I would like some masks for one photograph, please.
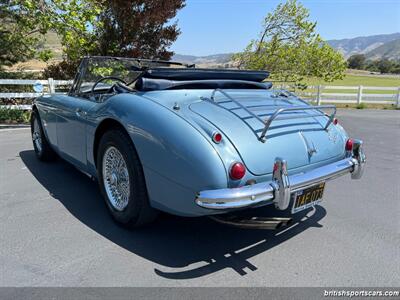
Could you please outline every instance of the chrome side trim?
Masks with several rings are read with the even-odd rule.
[[[291,194],[297,191],[319,183],[334,179],[340,176],[350,173],[352,179],[357,179],[361,178],[365,167],[366,159],[362,147],[362,141],[355,139],[352,156],[330,164],[317,168],[313,170],[288,176],[287,171],[287,162],[279,158],[276,159],[273,170],[273,179],[269,182],[264,182],[237,188],[228,188],[212,190],[206,190],[199,192],[195,200],[196,204],[204,208],[221,210],[226,209],[232,209],[248,207],[263,204],[270,204],[274,203],[277,209],[283,210],[288,208]]]

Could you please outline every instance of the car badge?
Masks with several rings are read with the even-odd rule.
[[[307,149],[307,154],[308,152],[309,157],[313,156],[316,152],[317,154],[317,150],[313,142],[314,141],[309,141],[305,136],[301,130],[299,133],[304,142]]]

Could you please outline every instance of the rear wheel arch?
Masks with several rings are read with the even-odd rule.
[[[93,158],[97,169],[97,158],[98,150],[101,138],[107,131],[115,129],[118,129],[129,137],[129,135],[127,131],[123,125],[118,121],[114,119],[110,118],[106,118],[108,119],[103,120],[98,126],[95,133],[95,136],[93,144]],[[132,142],[134,149],[135,147],[133,140]]]
[[[147,191],[146,180],[143,172],[142,165],[134,144],[126,129],[117,121],[113,119],[109,119],[101,122],[95,133],[94,151],[98,180],[102,194],[113,218],[119,223],[125,226],[132,227],[138,227],[151,222],[156,218],[158,214],[157,210],[153,209],[149,202]],[[112,197],[107,191],[104,176],[104,158],[109,148],[115,148],[114,150],[121,154],[126,165],[128,177],[130,182],[128,186],[130,191],[129,198],[126,206],[119,210],[115,206],[112,201]],[[121,179],[117,179],[117,183]]]
[[[30,120],[32,121],[33,114],[36,113],[39,117],[40,119],[39,110],[35,104],[33,104],[31,109]]]
[[[30,125],[32,130],[33,123],[35,119],[38,119],[40,124],[41,124],[41,119],[37,108],[32,108],[30,116]]]

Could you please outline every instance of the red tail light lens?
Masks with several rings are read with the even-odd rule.
[[[353,141],[352,139],[348,139],[345,146],[346,151],[352,151],[353,149]]]
[[[336,125],[338,124],[338,119],[336,118],[333,119],[333,124]]]
[[[231,179],[235,180],[239,180],[239,179],[243,178],[246,172],[246,168],[245,167],[242,163],[238,162],[235,162],[231,167],[230,171],[230,175]]]
[[[279,167],[277,162],[275,162],[273,166],[273,172],[276,172],[277,171]]]
[[[213,142],[218,144],[219,143],[222,141],[222,137],[221,133],[217,132],[213,134],[212,138]]]

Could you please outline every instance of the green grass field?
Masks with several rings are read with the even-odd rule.
[[[362,86],[385,87],[400,87],[400,76],[396,77],[394,76],[372,75],[364,76],[356,75],[352,75],[348,74],[341,80],[336,80],[332,82],[325,82],[319,79],[312,78],[306,81],[307,85],[312,86],[322,85],[335,86],[357,86],[362,85]],[[363,90],[363,94],[396,94],[398,91],[387,91],[377,89],[373,90]],[[346,90],[341,90],[330,89],[323,92],[328,93],[357,93],[357,90],[352,89]],[[310,89],[310,88],[305,91],[308,92],[315,92],[315,89]]]
[[[356,86],[360,85],[367,86],[390,87],[400,87],[400,76],[396,77],[392,76],[373,75],[367,76],[347,75],[341,80],[336,80],[332,82],[326,82],[316,79],[310,79],[306,81],[310,85],[327,85]]]
[[[294,91],[302,98],[312,100],[314,104],[317,91],[315,87],[319,85],[326,86],[352,86],[352,87],[361,85],[364,87],[400,87],[400,76],[367,75],[347,74],[342,80],[338,80],[331,82],[325,82],[319,79],[313,78],[308,79],[306,83],[309,87],[304,91],[298,90]],[[365,108],[386,109],[396,109],[396,104],[370,104],[372,103],[352,104],[340,103],[341,97],[338,97],[338,103],[336,103],[337,107],[348,108],[357,108],[361,109]],[[323,99],[328,97],[328,99],[335,99],[337,96],[329,96],[326,94],[354,94],[350,99],[357,100],[356,96],[358,92],[358,89],[322,89]],[[392,99],[396,97],[398,90],[380,90],[379,88],[372,90],[367,90],[363,89],[363,95],[370,94],[368,95],[379,94],[387,94],[388,96],[393,95]],[[303,93],[311,93],[311,96]],[[383,98],[376,98],[376,100],[379,100]]]

